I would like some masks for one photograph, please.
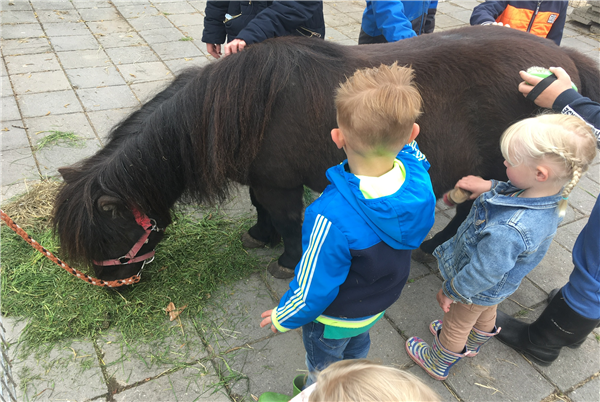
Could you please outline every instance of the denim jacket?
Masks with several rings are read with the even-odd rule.
[[[557,207],[561,198],[561,194],[538,198],[522,198],[509,196],[520,189],[509,183],[492,180],[492,190],[480,195],[473,205],[467,218],[459,228],[455,236],[435,249],[434,255],[437,259],[439,268],[444,279],[443,291],[446,296],[461,303],[489,306],[498,304],[516,291],[524,277],[542,260],[550,245],[561,219],[558,215]]]

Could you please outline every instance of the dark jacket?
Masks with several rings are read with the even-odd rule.
[[[212,1],[208,0],[205,10],[204,29],[202,39],[203,43],[221,44],[236,39],[242,39],[248,44],[258,43],[270,38],[291,35],[324,38],[325,30],[322,1]]]
[[[512,28],[532,33],[538,36],[550,39],[560,46],[567,14],[568,1],[487,1],[478,5],[473,10],[470,21],[470,25],[476,25],[489,24],[495,22],[501,22],[505,25],[507,24]]]

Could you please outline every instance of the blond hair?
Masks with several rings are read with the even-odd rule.
[[[395,63],[390,66],[382,65],[378,67],[358,70],[338,88],[335,98],[338,125],[351,143],[364,149],[376,151],[380,148],[407,144],[414,123],[421,113],[422,98],[419,92],[413,83],[414,70],[408,67],[401,67]]]
[[[559,204],[558,211],[560,216],[564,216],[567,206],[567,200],[570,193],[594,159],[596,154],[596,139],[590,126],[578,117],[558,114],[543,114],[536,117],[525,119],[510,126],[503,134],[501,138],[501,151],[508,163],[514,166],[524,163],[530,165],[543,160],[551,163],[558,168],[554,171],[556,175],[555,179],[565,183],[561,194],[563,198]]]
[[[357,360],[342,360],[331,365],[319,374],[315,390],[309,397],[308,402],[353,402],[388,401],[392,402],[411,401],[440,401],[440,397],[417,377],[408,372],[363,359]]]

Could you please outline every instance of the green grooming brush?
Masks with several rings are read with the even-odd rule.
[[[526,72],[532,75],[543,79],[553,74],[549,69],[542,67],[537,66],[533,66],[533,67],[528,68]],[[578,91],[578,89],[574,83],[572,83],[572,88],[577,91]]]

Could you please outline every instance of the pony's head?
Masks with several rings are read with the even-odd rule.
[[[55,201],[53,225],[60,240],[61,252],[69,263],[94,267],[96,278],[108,281],[128,278],[139,273],[146,261],[150,258],[155,247],[165,234],[162,229],[171,221],[142,210],[139,205],[135,205],[116,194],[108,192],[101,186],[97,176],[75,167],[59,168],[64,181]]]

